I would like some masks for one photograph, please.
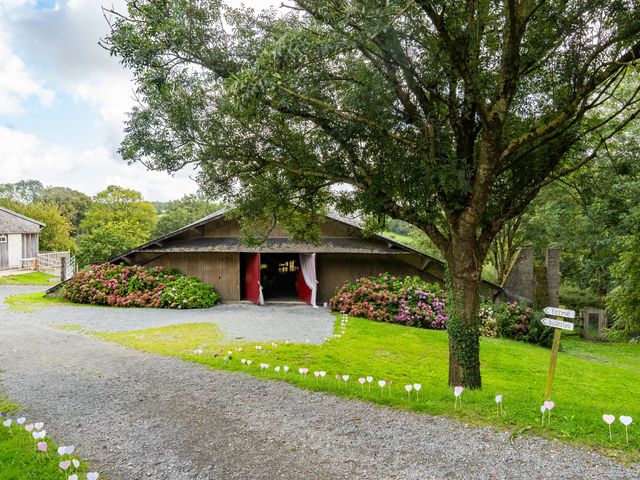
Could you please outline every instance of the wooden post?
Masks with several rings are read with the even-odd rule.
[[[65,256],[61,256],[63,257],[60,257],[60,280],[63,282],[67,280],[68,276],[68,264],[67,259]]]
[[[548,400],[551,394],[553,383],[556,367],[558,354],[560,345],[561,335],[561,329],[555,327],[554,332],[551,357],[548,375],[544,395],[544,400]]]

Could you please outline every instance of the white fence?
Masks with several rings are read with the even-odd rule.
[[[38,254],[36,261],[36,270],[57,275],[64,281],[72,277],[76,271],[76,261],[75,256],[71,255],[69,251],[64,252],[42,252]]]

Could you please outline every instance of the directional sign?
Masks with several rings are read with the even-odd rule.
[[[543,310],[545,314],[549,315],[562,317],[567,318],[575,318],[575,311],[566,309],[562,309],[553,307],[547,307]]]
[[[564,330],[573,331],[574,327],[574,323],[562,321],[561,320],[546,318],[546,317],[541,319],[541,321],[545,326],[557,328]]]

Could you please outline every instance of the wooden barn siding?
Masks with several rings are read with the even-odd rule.
[[[39,250],[39,234],[22,234],[22,259],[32,259],[37,257]]]
[[[317,254],[318,302],[327,302],[335,292],[337,288],[347,281],[353,281],[359,277],[379,274],[385,272],[398,276],[418,276],[428,281],[433,282],[440,281],[427,271],[422,271],[413,266],[408,264],[401,260],[400,255],[371,255],[367,254],[357,255],[331,254]]]
[[[240,300],[240,258],[239,253],[169,253],[153,260],[146,266],[161,266],[178,268],[184,273],[195,277],[206,283],[211,284],[221,296],[223,301],[235,301]]]

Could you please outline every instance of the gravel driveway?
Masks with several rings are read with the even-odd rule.
[[[220,304],[210,309],[182,310],[130,308],[113,308],[82,306],[65,306],[47,307],[29,314],[16,314],[42,323],[76,325],[90,331],[123,331],[153,328],[177,324],[206,322],[217,324],[229,340],[256,341],[286,340],[321,344],[325,338],[333,336],[333,326],[336,319],[330,313],[328,308],[313,308],[303,304],[257,306],[249,303]],[[17,286],[4,288],[0,285],[0,303],[6,296],[37,291],[44,291],[46,287],[27,287]]]
[[[25,406],[25,415],[32,420],[42,420],[59,444],[77,444],[78,454],[112,480],[290,479],[627,479],[640,478],[638,466],[630,470],[595,453],[536,438],[519,438],[514,447],[508,442],[508,433],[497,433],[488,428],[469,427],[442,417],[416,414],[301,390],[282,382],[266,381],[246,375],[209,370],[202,366],[130,350],[77,333],[50,328],[37,314],[14,314],[0,308],[0,379],[6,395]]]

